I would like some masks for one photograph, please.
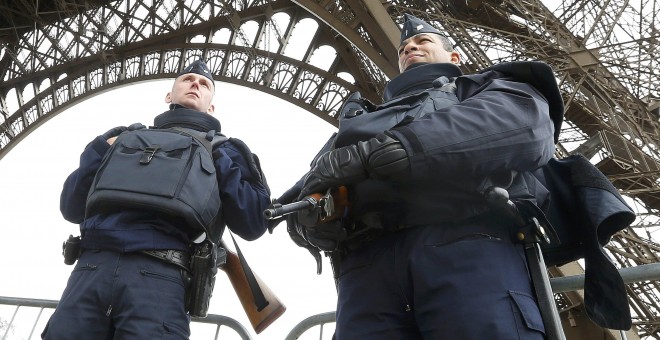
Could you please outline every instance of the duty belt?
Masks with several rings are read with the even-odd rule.
[[[188,271],[190,270],[190,263],[191,259],[189,254],[186,252],[178,250],[143,250],[140,252],[178,266]]]
[[[467,234],[465,233],[483,234],[511,241],[514,239],[511,222],[491,212],[485,212],[478,215],[454,221],[442,221],[426,223],[415,225],[401,223],[391,222],[384,224],[378,219],[363,219],[353,225],[354,230],[362,231],[351,236],[340,245],[347,250],[355,250],[363,247],[365,243],[370,242],[387,234],[410,228],[417,226],[434,225],[446,227],[448,233]]]

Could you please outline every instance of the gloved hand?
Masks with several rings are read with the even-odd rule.
[[[361,181],[369,177],[376,179],[383,179],[408,174],[410,166],[410,161],[407,153],[400,142],[390,135],[386,133],[377,136],[367,141],[329,151],[319,157],[314,167],[305,175],[302,189],[298,200],[312,193],[323,192],[327,188],[353,184]]]
[[[323,251],[333,251],[338,249],[339,242],[345,240],[347,235],[346,231],[342,226],[342,222],[339,220],[319,224],[318,225],[306,227],[302,226],[306,238],[310,244]]]
[[[107,140],[113,137],[119,136],[121,133],[127,130],[128,130],[128,128],[124,126],[119,126],[109,130],[103,134],[102,135],[103,139]]]
[[[293,214],[285,215],[287,223],[287,231],[290,237],[297,246],[306,248],[312,246],[307,240],[305,231],[303,226],[299,225],[297,221],[297,217]]]
[[[290,214],[286,216],[287,224],[287,229],[291,238],[298,246],[307,248],[312,247],[317,250],[328,251],[332,251],[337,249],[339,240],[343,240],[345,237],[345,232],[341,226],[340,221],[334,221],[309,227],[302,225],[299,221],[297,214]]]
[[[286,215],[287,227],[287,231],[289,234],[291,239],[299,246],[307,249],[310,253],[315,259],[317,266],[317,274],[321,275],[322,271],[322,260],[321,255],[319,249],[307,241],[306,237],[305,228],[297,223],[297,219],[296,214],[290,214]]]

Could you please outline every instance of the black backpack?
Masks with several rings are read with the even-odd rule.
[[[227,140],[226,136],[211,130],[206,133],[186,128],[176,127],[162,129],[148,128],[139,123],[132,125],[117,138],[103,158],[87,197],[86,216],[126,209],[137,210],[149,210],[184,219],[188,225],[184,231],[194,238],[204,232],[209,233],[221,209],[221,203],[212,152],[214,146]]]

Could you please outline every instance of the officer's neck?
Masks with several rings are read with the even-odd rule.
[[[392,79],[386,86],[383,97],[385,101],[411,93],[418,92],[431,87],[434,80],[442,76],[449,78],[457,77],[463,75],[459,67],[453,64],[449,63],[415,63],[410,66],[402,73],[398,76]]]
[[[217,132],[221,132],[221,123],[214,117],[207,113],[191,109],[188,108],[179,104],[170,104],[170,110],[167,111],[155,117],[154,121],[154,125],[159,128],[182,127],[193,129],[204,132],[212,130]]]

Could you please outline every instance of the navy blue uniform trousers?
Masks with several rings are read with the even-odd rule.
[[[102,250],[86,250],[82,254],[70,276],[67,286],[55,311],[42,334],[42,338],[56,340],[119,339],[123,340],[138,339],[188,339],[190,335],[189,319],[184,306],[185,287],[181,270],[176,266],[140,253],[121,253]]]
[[[486,339],[544,339],[544,329],[539,309],[534,296],[522,245],[513,243],[510,230],[504,226],[476,224],[465,225],[433,226],[419,226],[387,235],[345,256],[341,262],[338,283],[338,299],[336,333],[337,340],[442,339],[481,340]]]

